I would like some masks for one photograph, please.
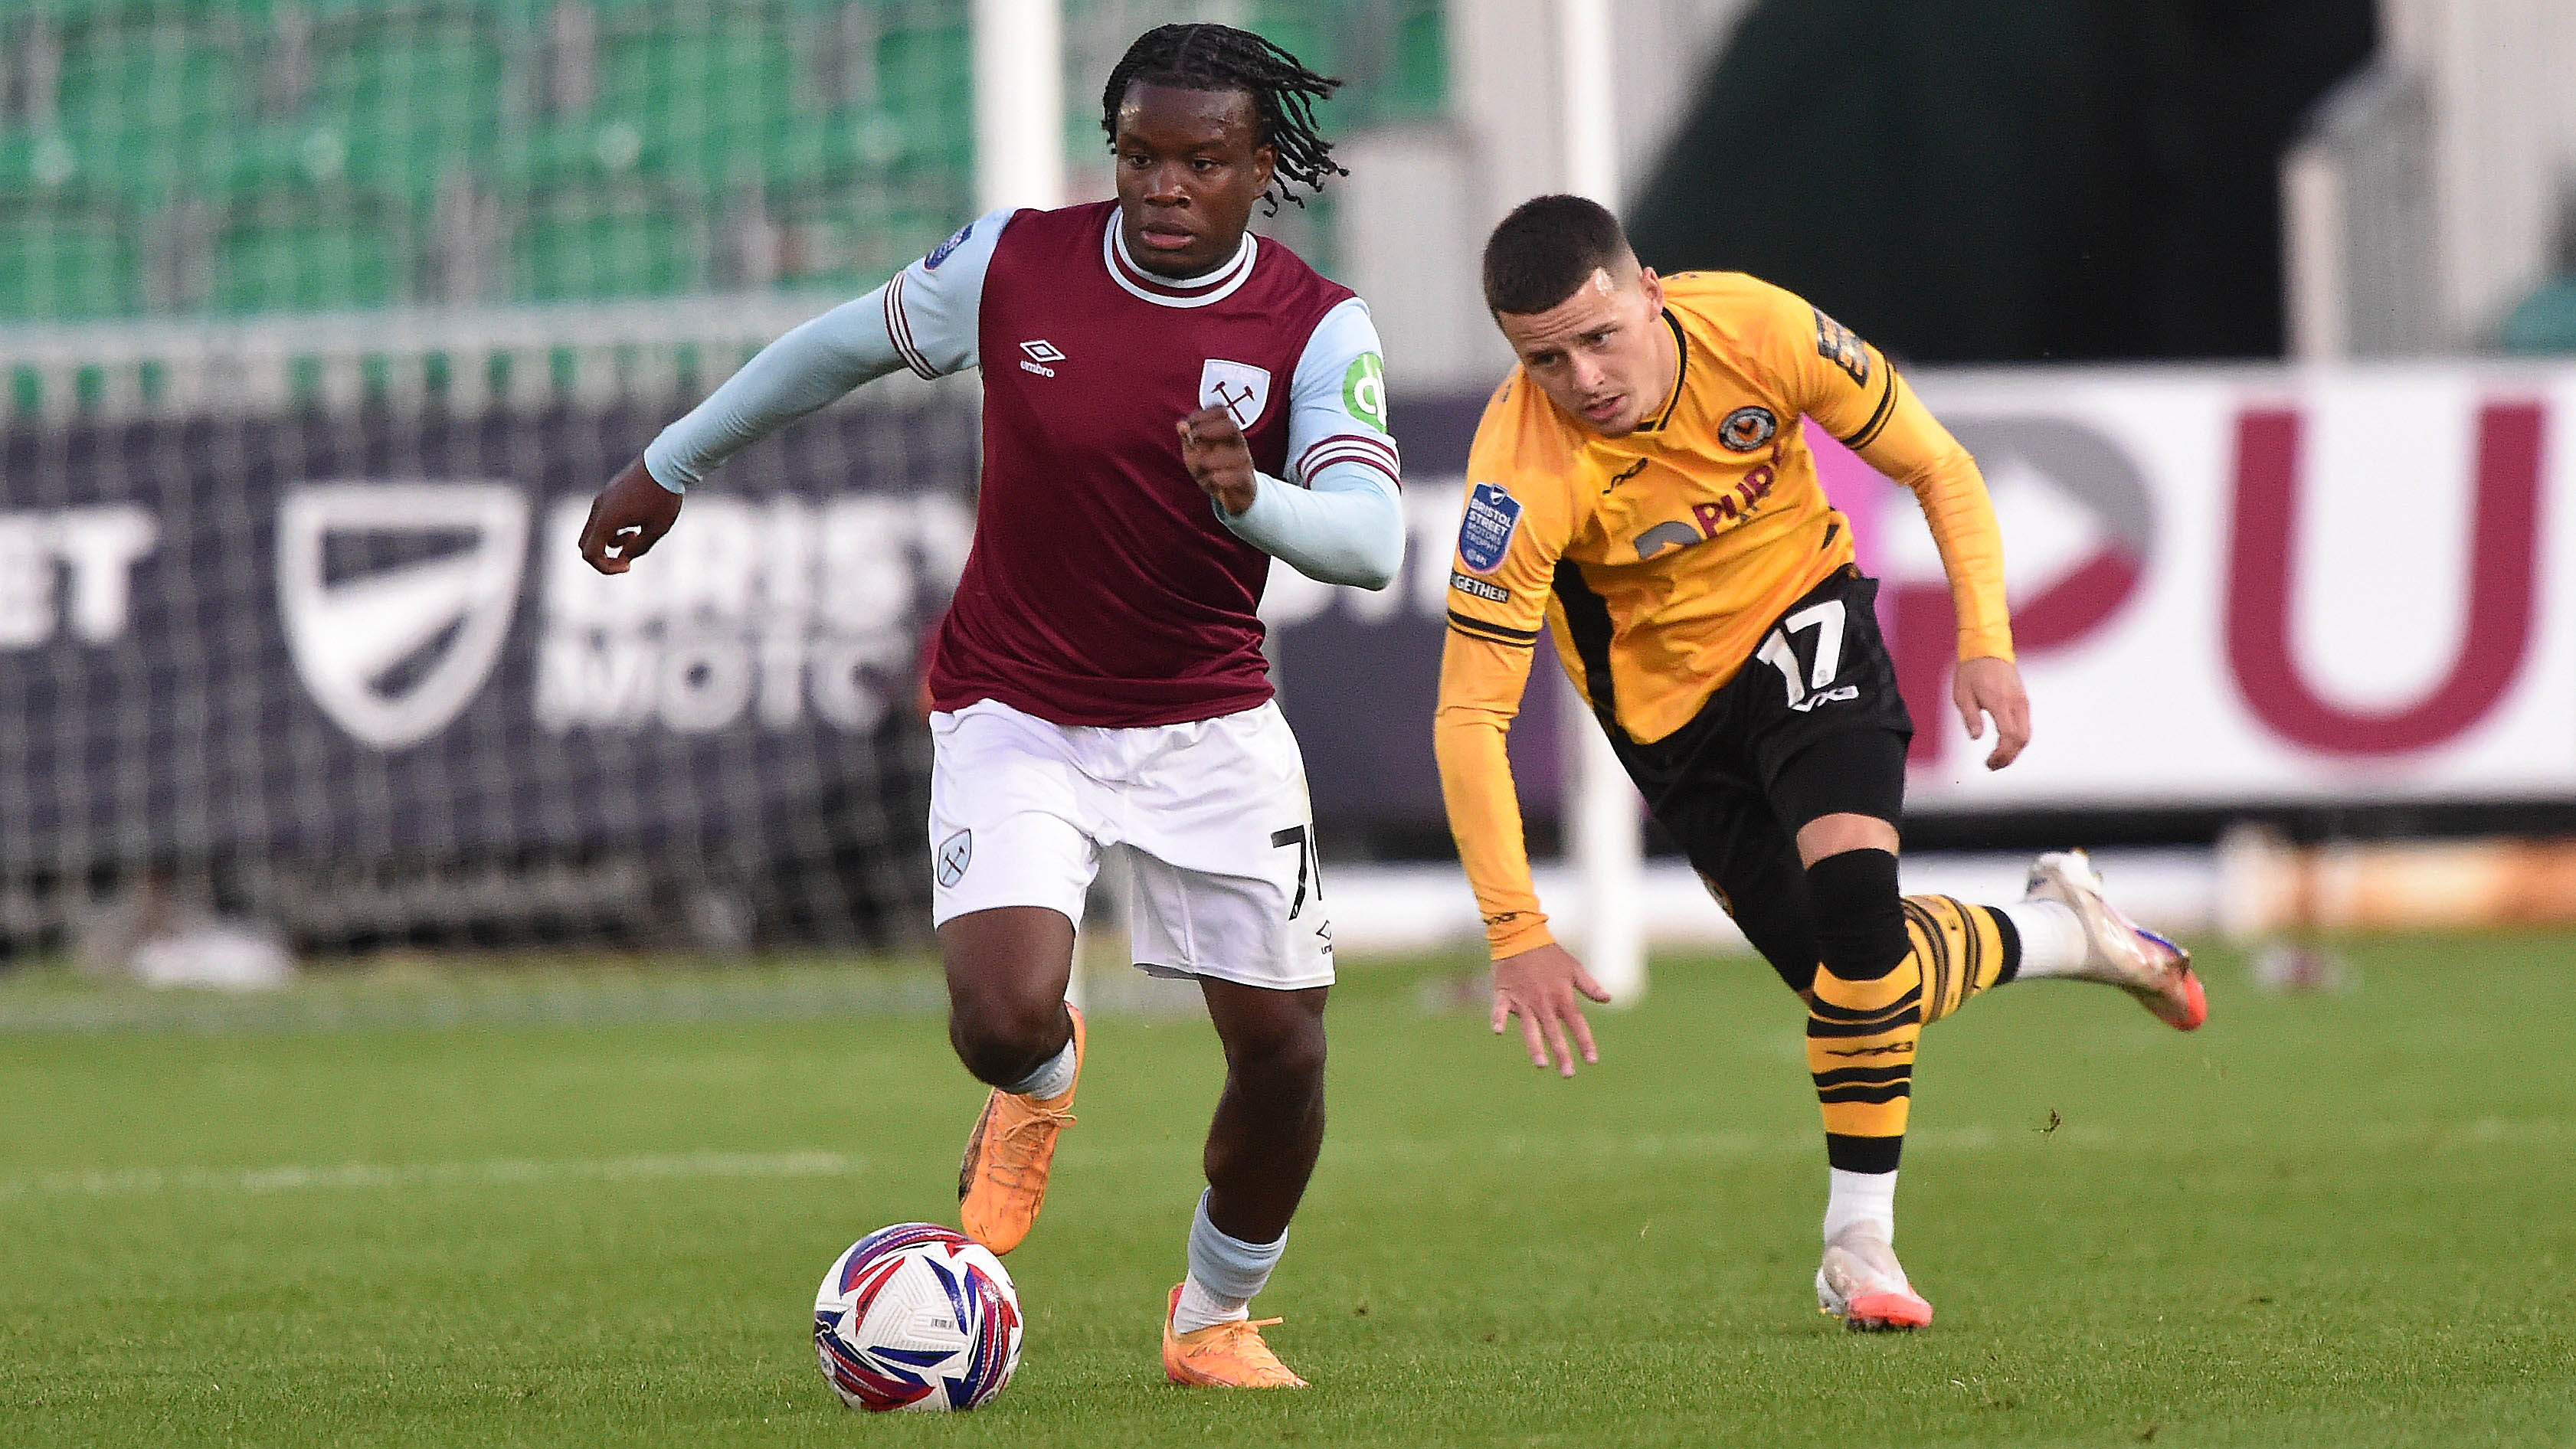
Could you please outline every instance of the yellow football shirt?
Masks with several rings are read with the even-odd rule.
[[[1450,577],[1449,610],[1435,737],[1450,823],[1498,959],[1551,940],[1535,895],[1504,740],[1522,696],[1542,620],[1575,687],[1634,741],[1653,742],[1681,727],[1746,663],[1766,627],[1795,600],[1855,557],[1848,523],[1827,501],[1798,421],[1805,415],[1918,496],[1953,586],[1960,657],[2012,657],[1999,534],[1975,461],[1926,410],[1878,351],[1794,294],[1741,273],[1686,273],[1664,279],[1665,305],[1657,324],[1670,329],[1680,358],[1672,393],[1646,423],[1625,437],[1603,438],[1560,410],[1517,368],[1490,401],[1471,448],[1467,508]],[[1606,664],[1606,689],[1595,689],[1586,658]]]

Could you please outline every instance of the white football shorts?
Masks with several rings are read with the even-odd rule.
[[[1136,965],[1154,975],[1214,978],[1267,989],[1294,990],[1330,985],[1335,974],[1301,751],[1275,703],[1206,721],[1136,728],[1065,727],[987,699],[930,717],[935,749],[930,818],[934,923],[1002,906],[1043,906],[1081,923],[1087,892],[1106,850],[1124,850],[1132,863],[1126,907]]]

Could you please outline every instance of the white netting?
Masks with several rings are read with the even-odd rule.
[[[459,409],[429,391],[335,407],[307,399],[186,411],[25,419],[0,441],[0,720],[0,861],[11,936],[58,936],[85,900],[151,881],[269,916],[306,943],[617,938],[729,945],[765,940],[888,942],[919,935],[925,749],[913,705],[915,645],[963,560],[975,450],[972,401],[957,388],[887,390],[750,449],[689,506],[672,538],[624,580],[592,576],[571,549],[588,498],[696,389],[676,362],[645,369],[679,385],[631,391],[581,384],[584,365],[612,365],[617,349],[600,347]],[[379,362],[396,375],[430,372],[423,359],[304,356],[305,369],[325,381]]]
[[[628,580],[589,577],[569,548],[587,498],[656,431],[770,338],[916,257],[973,210],[969,7],[960,0],[415,0],[30,0],[0,12],[0,950],[63,945],[110,901],[101,939],[139,938],[207,905],[267,917],[301,945],[615,939],[704,944],[907,941],[927,931],[921,835],[928,747],[913,717],[916,645],[963,559],[976,463],[973,379],[927,388],[901,377],[744,454],[690,504],[680,530]],[[1084,194],[1107,192],[1096,100],[1109,64],[1141,28],[1175,18],[1249,22],[1355,84],[1325,117],[1333,129],[1437,110],[1444,85],[1438,0],[1198,6],[1070,0],[1067,143]],[[1329,255],[1329,233],[1309,215],[1299,245]]]

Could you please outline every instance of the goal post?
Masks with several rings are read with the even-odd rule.
[[[1007,207],[1053,208],[1065,204],[1067,185],[1063,76],[1067,58],[1062,0],[973,0],[971,15],[975,137],[975,191],[979,213]],[[1094,943],[1088,920],[1078,921],[1065,998],[1077,1011],[1087,1006],[1085,957]]]
[[[1054,208],[1064,203],[1067,183],[1063,75],[1065,59],[1063,0],[974,0],[971,15],[975,129],[975,188],[979,212],[1006,207]]]
[[[1565,843],[1581,892],[1581,957],[1616,1005],[1634,1004],[1647,989],[1643,903],[1643,846],[1639,797],[1580,697],[1569,687],[1563,691],[1566,783],[1561,811]],[[1617,209],[1619,188],[1612,6],[1609,0],[1557,0],[1558,52],[1562,63],[1560,121],[1566,189]]]

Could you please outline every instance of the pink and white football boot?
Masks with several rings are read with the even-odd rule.
[[[1854,1223],[1826,1245],[1815,1282],[1820,1312],[1843,1319],[1854,1332],[1909,1331],[1928,1327],[1934,1314],[1930,1305],[1912,1289],[1890,1243],[1872,1223]]]
[[[2178,944],[2129,920],[2104,898],[2102,881],[2084,851],[2076,850],[2039,855],[2030,869],[2025,900],[2052,900],[2070,908],[2082,924],[2087,946],[2087,961],[2077,977],[2115,985],[2135,996],[2153,1014],[2178,1030],[2193,1031],[2207,1019],[2208,1010],[2203,986],[2191,968],[2189,952]]]

